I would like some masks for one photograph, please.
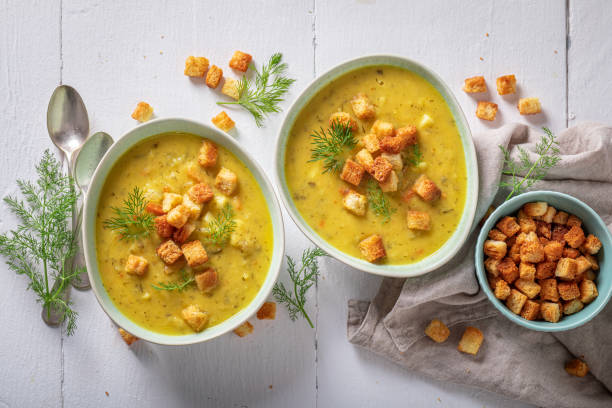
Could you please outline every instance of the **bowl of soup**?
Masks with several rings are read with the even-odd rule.
[[[229,136],[212,127],[186,119],[159,119],[136,127],[116,142],[106,154],[95,172],[84,202],[83,235],[86,264],[93,291],[104,310],[118,326],[137,337],[160,344],[177,345],[206,341],[238,327],[259,309],[271,291],[279,273],[284,251],[284,234],[280,208],[272,186],[259,165]]]
[[[467,238],[473,222],[478,194],[478,173],[476,153],[466,118],[448,86],[431,70],[418,63],[399,56],[376,55],[358,58],[338,65],[314,80],[291,106],[280,129],[277,145],[275,171],[281,198],[291,217],[310,240],[337,259],[362,271],[391,277],[409,277],[421,275],[440,267],[455,255]]]

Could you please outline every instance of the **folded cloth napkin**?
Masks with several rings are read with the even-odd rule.
[[[608,305],[595,319],[581,327],[567,332],[552,334],[527,330],[513,323],[496,311],[479,287],[475,274],[474,247],[479,228],[477,224],[489,207],[504,200],[509,191],[498,191],[503,157],[498,145],[507,147],[516,161],[519,146],[528,151],[532,160],[536,158],[535,146],[542,135],[524,125],[514,124],[474,136],[479,163],[480,187],[475,229],[458,255],[444,267],[421,277],[409,279],[385,278],[375,298],[370,302],[350,300],[348,307],[348,335],[349,341],[381,355],[406,368],[436,379],[478,387],[526,402],[546,407],[612,407],[612,305]],[[595,124],[584,124],[567,130],[557,136],[562,156],[561,162],[549,172],[545,180],[535,183],[534,189],[559,191],[578,197],[600,214],[608,226],[612,227],[612,127]],[[456,351],[458,342],[468,324],[477,327],[484,333],[484,341],[476,357]],[[438,318],[450,328],[452,334],[444,344],[436,344],[424,335],[424,329],[433,318]],[[575,356],[581,357],[589,364],[590,372],[584,379],[568,375],[563,365]]]

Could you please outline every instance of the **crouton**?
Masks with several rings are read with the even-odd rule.
[[[365,170],[363,166],[356,162],[350,159],[347,159],[344,164],[342,171],[340,175],[340,178],[345,181],[356,186],[360,185]],[[373,167],[377,164],[374,162]]]
[[[601,242],[597,237],[592,234],[589,234],[586,238],[581,248],[586,252],[589,254],[593,255],[597,254],[602,247],[602,243]]]
[[[193,268],[197,267],[203,264],[208,261],[208,257],[207,253],[202,244],[199,240],[195,240],[186,243],[181,246],[182,251],[186,259],[189,266]]]
[[[584,304],[578,299],[573,299],[571,300],[563,303],[563,313],[566,315],[570,315],[576,313],[580,311],[584,308]]]
[[[231,78],[227,78],[224,83],[221,89],[221,93],[237,101],[240,97],[239,88],[238,90],[239,82],[236,80]]]
[[[543,302],[540,306],[540,314],[544,320],[550,322],[555,323],[559,321],[561,317],[561,309],[559,303]]]
[[[556,215],[557,211],[555,208],[549,205],[544,215],[535,218],[539,220],[549,224],[553,222],[554,216]]]
[[[142,123],[148,121],[152,117],[153,113],[153,108],[147,103],[142,101],[138,103],[131,116],[134,119]]]
[[[168,223],[166,214],[161,216],[155,217],[154,221],[154,225],[157,233],[160,238],[164,239],[172,237],[175,230],[173,226]]]
[[[558,282],[557,288],[560,296],[563,300],[567,301],[579,298],[580,296],[580,291],[578,286],[576,282]]]
[[[568,258],[575,259],[579,257],[581,255],[580,254],[579,250],[573,248],[565,247],[563,250],[563,257]]]
[[[159,257],[165,264],[170,265],[177,261],[183,254],[181,250],[175,242],[171,240],[167,240],[158,247],[156,252]]]
[[[377,234],[375,234],[363,240],[359,244],[359,248],[363,256],[370,262],[374,262],[385,257],[386,253],[381,236]]]
[[[537,236],[541,238],[543,237],[547,239],[548,240],[550,240],[552,236],[551,229],[551,224],[538,220],[536,222],[536,232]],[[540,242],[542,242],[542,239],[540,239]],[[547,242],[543,244],[545,245]]]
[[[511,284],[512,283],[519,278],[519,271],[516,265],[512,259],[506,257],[498,264],[497,268],[501,277],[507,282]]]
[[[530,203],[526,203],[522,208],[522,209],[526,216],[533,217],[541,216],[545,214],[548,208],[548,204],[545,202],[532,202]]]
[[[382,156],[378,156],[374,161],[370,172],[373,177],[380,183],[385,182],[393,170],[393,167],[389,161]]]
[[[129,274],[135,275],[142,276],[146,273],[148,269],[149,263],[144,257],[130,254],[127,259],[125,267],[125,271]]]
[[[406,148],[405,147],[414,145],[418,142],[417,137],[417,131],[416,127],[411,125],[407,125],[399,128],[396,131],[396,136],[402,140],[402,149]]]
[[[528,233],[520,232],[519,234],[512,236],[516,239],[515,240],[513,244],[522,245],[526,240],[527,242],[527,238],[530,237],[530,233]],[[538,240],[533,240],[532,238],[531,242],[535,242]],[[510,242],[510,240],[507,240],[507,242]]]
[[[184,226],[188,221],[192,213],[190,208],[187,205],[181,204],[169,211],[166,217],[167,222],[171,225],[176,228],[180,228]]]
[[[534,97],[529,98],[520,98],[517,105],[520,115],[530,115],[537,114],[541,112],[541,105],[539,99]]]
[[[498,77],[496,81],[497,91],[499,95],[515,94],[516,90],[516,79],[515,75],[511,74],[512,75],[506,75]]]
[[[246,72],[248,70],[250,62],[252,61],[252,55],[239,51],[235,51],[228,65],[232,68],[242,72]]]
[[[590,280],[594,281],[595,280],[597,276],[593,270],[590,269],[586,271],[583,276],[583,279]]]
[[[511,293],[511,289],[509,285],[505,280],[501,279],[496,282],[494,289],[494,293],[495,297],[501,300],[505,300],[509,297]]]
[[[525,233],[534,232],[536,231],[536,222],[531,218],[519,218],[518,221],[519,221],[519,225],[521,229],[521,232]]]
[[[587,364],[579,359],[574,359],[565,364],[565,369],[568,374],[579,377],[585,377],[589,370]]]
[[[379,185],[383,193],[384,192],[394,192],[398,191],[399,179],[396,172],[395,171],[391,171],[391,172],[387,178],[384,182],[379,182]]]
[[[496,277],[499,275],[499,271],[498,266],[501,262],[501,260],[499,259],[491,258],[487,258],[484,263],[485,268],[488,274],[492,275],[492,276]]]
[[[375,115],[375,109],[373,104],[369,100],[366,94],[360,93],[351,99],[351,105],[354,113],[357,118],[362,119],[372,119]]]
[[[520,316],[527,320],[536,320],[540,314],[540,304],[537,302],[531,300],[527,300],[521,311]]]
[[[414,182],[413,189],[424,201],[430,202],[439,199],[441,195],[441,191],[433,181],[428,178],[424,173]]]
[[[235,127],[235,123],[224,110],[217,115],[211,119],[212,123],[218,128],[225,132],[229,131]]]
[[[489,287],[494,291],[496,286],[499,281],[501,281],[505,282],[504,280],[499,277],[497,277],[487,274],[487,280],[489,284]]]
[[[247,321],[246,321],[235,329],[234,328],[233,332],[240,337],[244,337],[252,333],[253,331],[253,327],[251,323]]]
[[[181,205],[187,208],[189,212],[189,215],[190,219],[195,219],[199,218],[202,209],[201,205],[194,202],[190,199],[188,194],[184,194],[182,203]]]
[[[495,259],[500,259],[504,258],[507,252],[507,247],[505,242],[501,241],[486,240],[484,244],[484,253],[485,255]]]
[[[329,126],[332,127],[340,125],[344,127],[348,127],[354,132],[358,132],[358,126],[356,122],[348,113],[344,112],[335,112],[330,116],[329,121]]]
[[[448,328],[444,323],[437,319],[433,319],[428,325],[425,330],[425,334],[430,338],[437,343],[442,343],[446,341],[450,334],[450,330]]]
[[[355,159],[359,164],[363,166],[366,171],[367,171],[371,170],[374,160],[371,153],[365,148],[363,149],[362,149],[355,155]]]
[[[541,290],[541,286],[535,282],[530,280],[518,279],[514,284],[516,288],[526,295],[529,299],[533,299],[539,294]]]
[[[506,216],[500,220],[495,226],[504,234],[509,237],[513,236],[521,230],[520,226],[516,221],[514,217]]]
[[[545,279],[538,281],[541,287],[540,294],[540,299],[555,302],[559,301],[559,294],[558,289],[557,280],[553,278]]]
[[[213,89],[217,87],[219,84],[222,78],[223,74],[223,70],[215,65],[212,65],[208,71],[205,82],[208,87]]]
[[[521,245],[515,243],[514,245],[510,246],[508,251],[507,256],[512,259],[515,264],[517,264],[521,262],[521,257],[520,253]]]
[[[479,101],[477,106],[476,115],[479,119],[490,121],[494,121],[495,119],[498,108],[498,105],[494,103],[485,101]]]
[[[568,245],[573,248],[579,248],[583,244],[585,240],[585,236],[584,232],[581,227],[577,226],[572,226],[568,232],[563,236]]]
[[[572,215],[569,216],[567,221],[566,224],[568,227],[569,228],[576,226],[577,227],[581,227],[582,223],[581,219],[576,216],[572,214]]]
[[[223,166],[218,173],[215,179],[215,187],[219,190],[224,194],[230,196],[235,193],[238,185],[238,179],[235,173],[228,169]]]
[[[180,204],[181,204],[182,200],[182,196],[178,194],[172,193],[163,193],[162,207],[162,211],[166,213],[168,212]]]
[[[356,215],[361,216],[365,215],[367,208],[367,197],[351,189],[344,195],[342,202],[345,209],[352,213]]]
[[[521,262],[519,265],[519,277],[523,280],[534,281],[536,276],[536,266],[530,263],[526,262]]]
[[[553,277],[555,274],[556,266],[556,262],[550,261],[546,261],[548,262],[542,262],[537,264],[536,267],[536,278],[539,279],[547,279]]]
[[[563,253],[564,245],[557,241],[551,241],[544,246],[544,251],[547,261],[556,261],[562,257]]]
[[[566,241],[565,243],[564,235],[569,231],[569,227],[565,225],[561,225],[555,224],[552,229],[551,234],[551,239],[559,242],[563,245],[565,246]]]
[[[373,133],[367,133],[362,139],[364,146],[367,150],[369,152],[372,154],[376,154],[381,151],[380,150],[380,143],[378,137]]]
[[[198,305],[192,304],[181,311],[182,317],[185,321],[194,331],[199,332],[203,330],[206,325],[208,321],[208,313],[201,310]]]
[[[521,245],[520,252],[520,258],[522,262],[526,262],[535,263],[542,262],[545,258],[544,248],[539,242],[535,243],[526,241]]]
[[[418,230],[429,230],[431,226],[430,216],[428,213],[419,211],[407,211],[407,225],[409,229]]]
[[[580,292],[580,296],[579,299],[582,303],[587,304],[592,302],[598,295],[598,291],[596,286],[593,281],[588,279],[584,279],[580,284],[579,288]]]
[[[174,242],[178,244],[182,244],[186,242],[189,237],[196,229],[195,223],[189,222],[179,229],[178,229],[172,234],[172,238]]]
[[[376,120],[372,126],[371,131],[380,139],[387,137],[391,137],[395,135],[395,130],[393,124],[380,120]]]
[[[478,329],[474,327],[467,327],[460,341],[458,346],[458,350],[465,353],[475,355],[477,354],[482,343],[484,338],[482,332]]]
[[[159,216],[166,214],[163,210],[163,208],[160,204],[154,203],[149,202],[145,207],[145,211],[151,214]]]
[[[385,152],[379,156],[385,159],[391,164],[393,169],[396,173],[400,173],[403,168],[403,162],[401,154],[392,154]]]
[[[192,77],[203,77],[208,69],[209,65],[209,60],[204,57],[198,57],[190,56],[186,59],[185,64],[184,75]]]
[[[396,136],[388,136],[380,139],[380,147],[382,151],[393,154],[397,154],[401,152],[405,148],[404,139]]]
[[[129,333],[122,328],[118,328],[119,333],[122,338],[127,345],[129,346],[138,340],[139,340],[139,338]]]
[[[567,223],[569,216],[569,214],[565,212],[561,211],[559,211],[554,215],[553,219],[553,223],[564,225]]]
[[[503,233],[499,230],[495,228],[494,228],[489,231],[488,236],[491,240],[500,241],[505,241],[508,237]]]
[[[590,262],[591,266],[591,268],[595,271],[599,270],[599,267],[597,258],[592,255],[588,254],[584,254],[585,258]]]
[[[561,258],[558,262],[555,272],[555,276],[559,279],[569,281],[574,279],[576,275],[577,269],[577,264],[575,260],[570,258]]]
[[[213,167],[217,164],[218,151],[216,145],[209,141],[205,140],[202,145],[199,151],[198,159],[198,163],[203,167],[208,168]]]
[[[539,238],[539,242],[543,245],[541,246],[545,246],[552,241],[549,240],[549,239],[543,236],[542,236],[540,237]]]
[[[257,317],[260,321],[265,319],[269,320],[273,320],[275,319],[276,309],[276,302],[266,301],[257,312]]]
[[[189,188],[187,195],[191,201],[197,204],[202,204],[212,200],[214,194],[212,190],[208,184],[204,183],[198,183]]]
[[[577,265],[576,274],[575,278],[581,278],[584,273],[591,268],[591,264],[584,255],[579,257],[575,259]]]
[[[466,78],[465,80],[463,90],[467,93],[477,93],[486,92],[487,90],[485,79],[483,76],[474,76],[476,77]]]
[[[201,273],[196,274],[194,279],[199,290],[206,293],[212,291],[218,284],[218,276],[217,271],[213,268],[208,268]]]

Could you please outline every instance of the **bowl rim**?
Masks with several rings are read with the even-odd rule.
[[[259,163],[229,135],[207,124],[190,119],[177,117],[155,119],[138,125],[125,133],[113,143],[96,168],[83,201],[83,219],[81,230],[83,241],[83,250],[92,289],[98,302],[104,311],[115,324],[141,339],[157,344],[174,346],[201,343],[218,337],[238,327],[254,315],[268,298],[280,273],[285,251],[285,242],[284,225],[281,208],[276,191],[272,183]],[[239,311],[222,322],[200,332],[183,335],[168,335],[150,330],[132,320],[120,311],[112,301],[101,283],[99,288],[94,277],[94,272],[99,275],[95,241],[95,225],[88,222],[88,213],[97,210],[98,200],[107,178],[117,161],[137,144],[156,136],[173,131],[193,134],[204,139],[212,140],[225,148],[243,163],[257,181],[267,204],[273,231],[273,243],[270,263],[265,280],[252,300]],[[169,126],[175,130],[157,130],[161,126]],[[201,134],[186,130],[189,127],[200,130]],[[117,151],[115,159],[109,158]],[[104,178],[101,173],[104,168],[106,173]],[[101,292],[106,293],[107,299],[103,297]],[[148,134],[140,136],[143,131]],[[95,194],[96,187],[100,191]],[[92,234],[90,238],[88,231]]]
[[[370,54],[348,59],[333,66],[309,82],[295,99],[287,111],[277,134],[274,159],[274,175],[283,205],[296,225],[311,242],[325,251],[334,258],[349,266],[364,272],[387,277],[406,278],[424,275],[441,267],[451,260],[459,251],[471,233],[477,208],[479,185],[478,160],[469,123],[459,103],[451,89],[435,71],[416,61],[396,54]],[[392,265],[371,263],[347,254],[331,245],[310,227],[292,204],[292,200],[284,194],[288,187],[284,180],[284,164],[286,140],[295,120],[305,105],[322,89],[335,79],[343,76],[352,71],[366,67],[391,65],[413,72],[422,77],[419,73],[397,64],[399,61],[428,74],[433,80],[425,79],[441,94],[449,108],[458,128],[465,156],[474,158],[471,162],[466,159],[466,176],[471,172],[473,176],[467,179],[466,187],[467,191],[465,204],[460,222],[464,227],[455,239],[456,230],[442,246],[428,256],[415,263],[409,264]],[[300,102],[304,102],[291,123],[287,123]],[[442,250],[447,252],[434,262],[430,259]],[[447,248],[445,246],[455,238],[454,246]],[[316,89],[312,96],[308,97],[307,92]],[[459,127],[464,127],[463,135]],[[349,69],[354,64],[360,64]]]
[[[484,266],[484,257],[483,244],[494,225],[501,217],[511,214],[506,209],[516,203],[522,204],[535,201],[546,201],[540,197],[544,195],[553,196],[559,199],[580,207],[590,215],[594,223],[599,225],[605,233],[607,242],[612,242],[612,236],[605,223],[599,215],[587,204],[575,197],[564,193],[546,190],[537,190],[523,193],[504,202],[491,213],[483,225],[478,236],[474,253],[475,266],[477,278],[490,303],[507,318],[518,325],[532,330],[546,332],[560,332],[570,330],[583,325],[593,319],[608,303],[612,294],[612,283],[605,293],[599,292],[597,299],[604,299],[593,306],[595,307],[588,310],[589,313],[584,313],[582,318],[573,322],[565,322],[561,320],[556,323],[541,321],[529,321],[513,313],[500,301],[496,298],[488,283]],[[587,310],[582,310],[573,315],[578,316]],[[534,200],[534,196],[539,198]]]

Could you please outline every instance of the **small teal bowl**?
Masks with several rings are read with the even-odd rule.
[[[594,210],[583,202],[566,194],[550,191],[535,191],[525,193],[513,198],[499,206],[488,218],[481,230],[476,244],[475,255],[475,261],[477,277],[481,287],[494,306],[506,317],[515,323],[529,329],[546,332],[559,332],[573,329],[586,323],[595,317],[607,304],[612,294],[612,261],[609,253],[612,249],[612,237],[604,222]],[[579,312],[568,316],[564,315],[559,322],[555,323],[543,321],[529,321],[513,313],[506,307],[505,303],[496,298],[489,286],[484,265],[484,259],[483,246],[489,232],[502,217],[516,214],[524,204],[538,201],[547,202],[555,208],[577,216],[582,220],[585,232],[592,233],[602,241],[602,248],[597,256],[600,268],[598,272],[596,283],[598,291],[598,297]]]

